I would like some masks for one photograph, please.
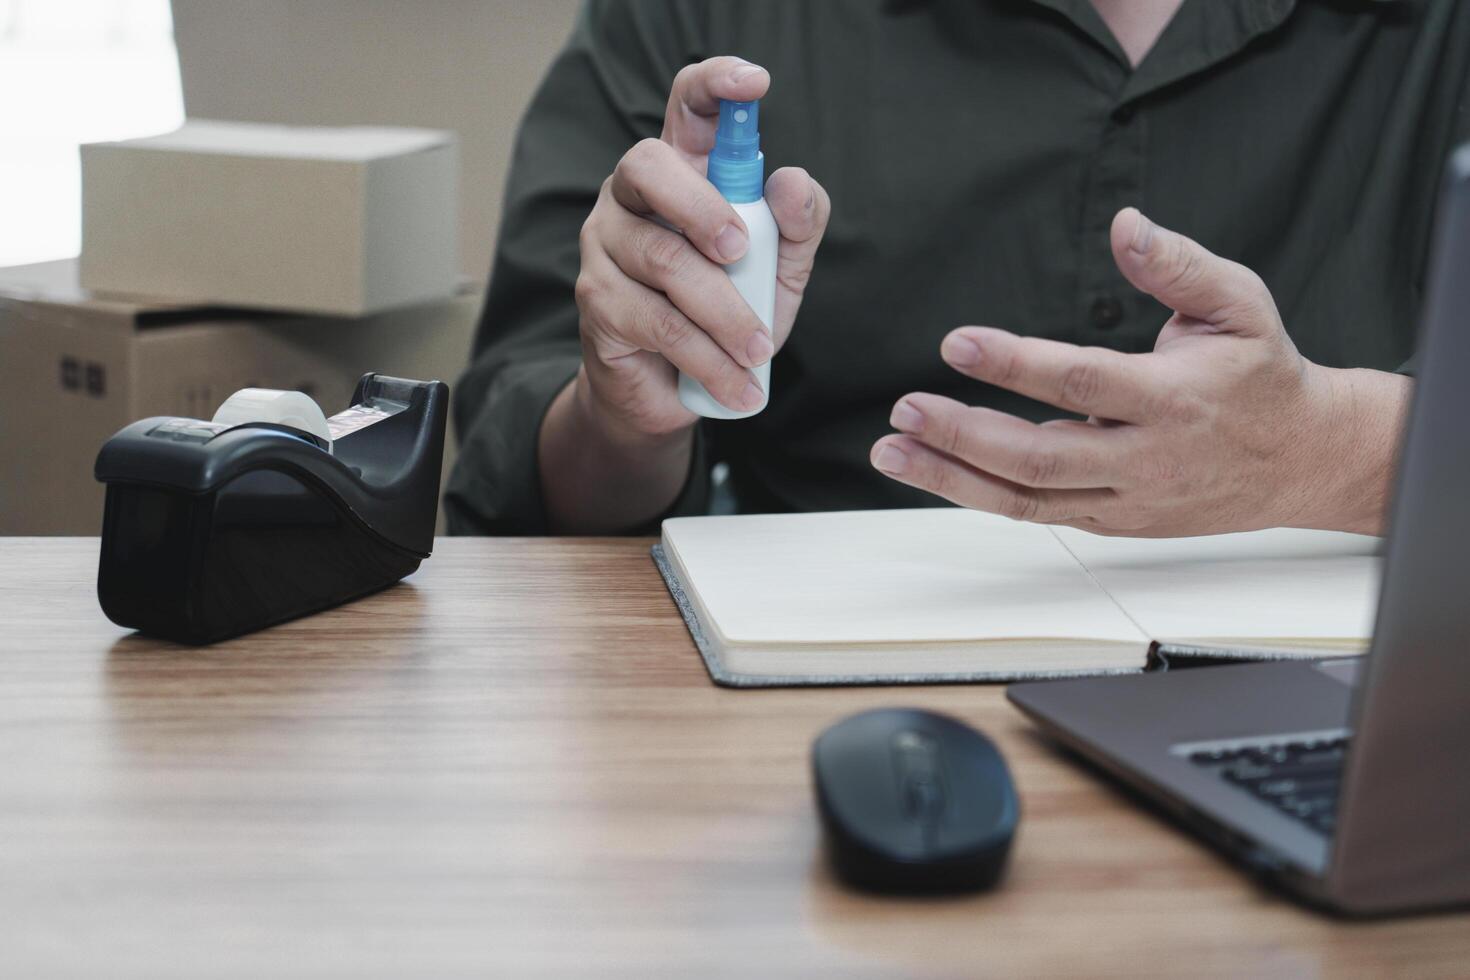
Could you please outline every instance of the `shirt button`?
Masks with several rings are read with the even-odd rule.
[[[1132,103],[1120,105],[1112,111],[1112,118],[1114,122],[1120,125],[1126,125],[1132,120],[1135,114],[1135,108]]]
[[[1099,296],[1092,304],[1090,312],[1093,325],[1100,330],[1111,330],[1121,322],[1123,315],[1122,304],[1115,296]]]

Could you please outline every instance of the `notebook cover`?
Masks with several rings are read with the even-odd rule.
[[[712,681],[719,686],[735,688],[760,688],[814,686],[874,686],[936,684],[995,683],[1013,681],[1139,673],[1143,668],[1120,668],[1108,670],[1078,670],[1009,672],[923,673],[892,675],[837,674],[794,677],[787,675],[734,674],[726,670],[704,632],[693,606],[660,544],[653,544],[651,555],[688,629]],[[1149,663],[1155,662],[1151,652]]]
[[[1291,661],[1312,662],[1326,660],[1334,660],[1363,655],[1341,651],[1324,651],[1307,655],[1259,648],[1216,647],[1156,642],[1151,647],[1151,659],[1158,661],[1160,669],[1197,667],[1245,663]]]

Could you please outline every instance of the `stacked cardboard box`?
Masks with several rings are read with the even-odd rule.
[[[457,286],[457,144],[450,132],[392,127],[294,127],[192,120],[173,134],[82,147],[83,247],[81,259],[0,270],[0,534],[96,534],[100,531],[103,491],[92,477],[93,460],[105,439],[138,418],[161,415],[208,419],[227,396],[244,386],[306,391],[329,415],[347,406],[358,376],[369,371],[425,380],[454,380],[465,362],[479,306],[479,294]]]
[[[501,211],[500,195],[520,117],[550,62],[564,43],[584,0],[434,0],[365,3],[361,0],[171,0],[185,106],[189,116],[289,124],[366,124],[426,127],[451,131],[457,135],[463,180],[459,217],[461,272],[479,282],[485,281]]]
[[[458,155],[455,137],[448,132],[397,127],[312,127],[192,120],[174,132],[126,141],[83,145],[81,152],[83,238],[80,282],[88,289],[190,302],[200,301],[252,308],[358,316],[451,295],[459,278],[457,250]]]
[[[0,534],[99,534],[103,491],[91,471],[100,444],[124,425],[144,416],[169,415],[209,418],[223,399],[243,386],[295,389],[310,393],[328,414],[346,407],[358,376],[368,371],[452,382],[465,364],[480,305],[480,293],[464,289],[450,297],[356,319],[255,312],[92,294],[80,288],[75,260],[0,270]],[[452,463],[452,440],[446,443],[445,474]]]

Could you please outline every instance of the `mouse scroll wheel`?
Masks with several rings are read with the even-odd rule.
[[[945,799],[940,786],[932,779],[920,776],[909,779],[904,788],[905,805],[908,815],[912,818],[925,823],[935,822],[944,808]]]
[[[936,822],[945,806],[946,796],[943,785],[938,741],[933,737],[922,731],[904,731],[895,736],[892,745],[895,766],[906,815],[911,819],[926,823]]]

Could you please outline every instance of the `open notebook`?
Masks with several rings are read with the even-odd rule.
[[[1330,532],[1284,529],[1184,539],[1108,538],[1072,529],[1026,524],[961,508],[668,519],[653,554],[715,682],[734,686],[962,681],[1136,671],[1146,668],[1153,642],[1176,649],[1222,648],[1221,655],[1264,658],[1359,653],[1367,647],[1376,602],[1379,538]]]

